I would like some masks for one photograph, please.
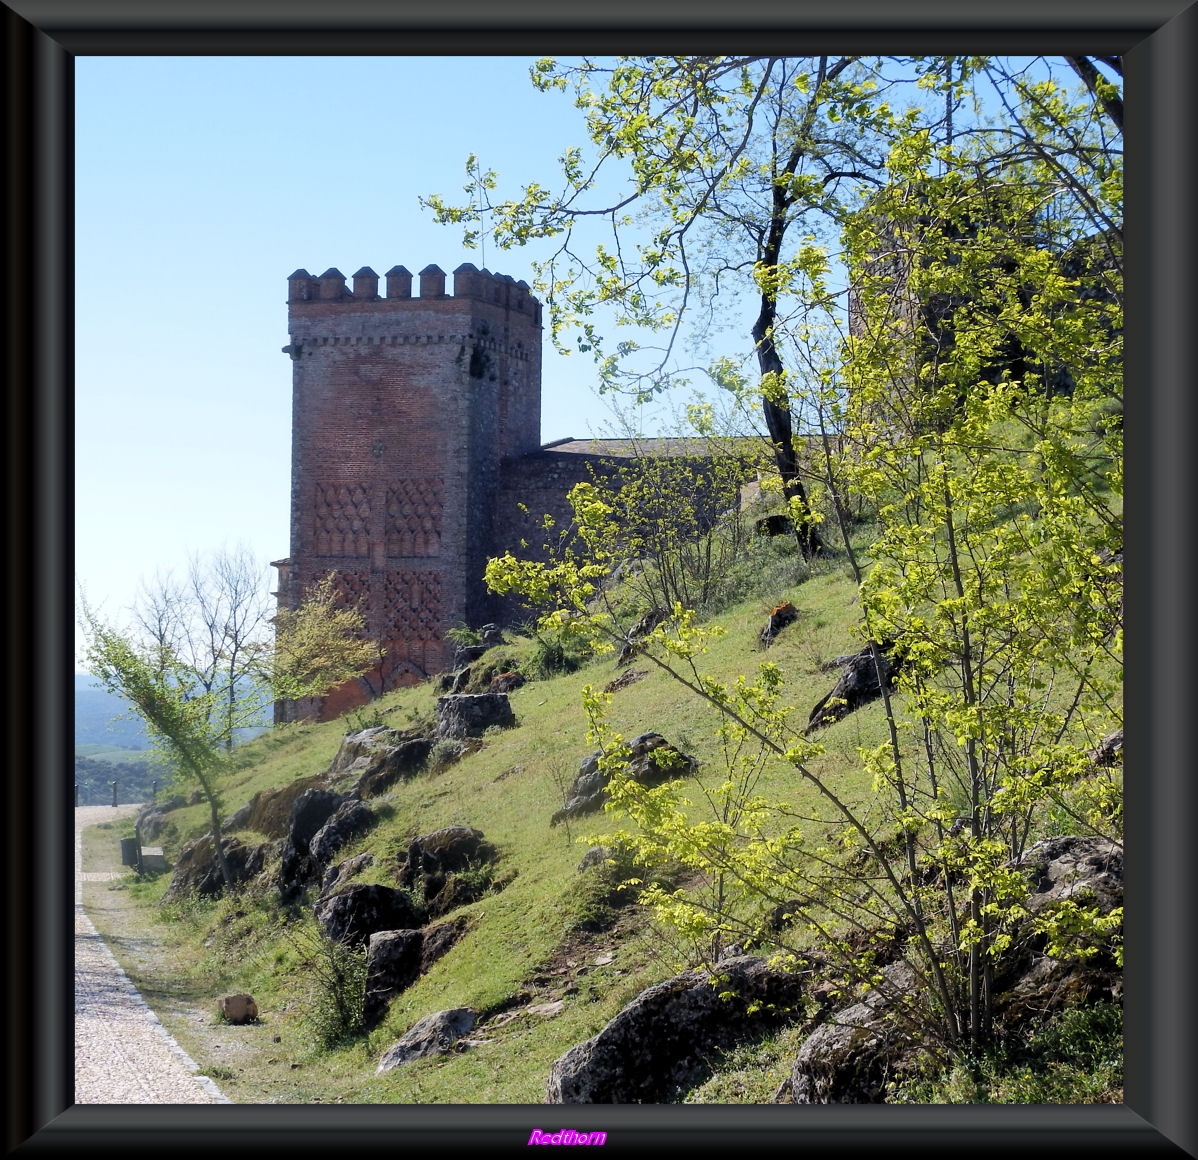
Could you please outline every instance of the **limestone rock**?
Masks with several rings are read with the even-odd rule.
[[[327,864],[344,844],[368,830],[376,820],[376,812],[360,800],[351,800],[342,803],[313,836],[309,845],[310,854],[318,863]]]
[[[691,970],[644,990],[593,1038],[571,1049],[552,1064],[545,1103],[652,1103],[673,1101],[708,1076],[710,1052],[781,1023],[801,1001],[803,983],[800,975],[771,970],[764,960],[750,955],[721,959],[715,979],[705,970]],[[733,992],[732,998],[720,998],[723,992]]]
[[[793,1102],[806,1104],[879,1103],[883,1101],[888,1081],[900,1070],[909,1056],[908,1042],[894,1021],[889,1005],[890,998],[897,994],[910,993],[915,984],[915,974],[906,963],[889,964],[883,971],[884,981],[880,989],[872,989],[858,1002],[838,1012],[809,1036],[800,1047],[792,1069],[791,1084]]]
[[[485,877],[473,878],[468,882],[457,876],[463,872],[493,863],[497,856],[494,846],[484,838],[482,832],[466,825],[447,827],[416,839],[410,845],[405,863],[399,873],[399,885],[425,899],[429,917],[438,917],[454,907],[473,901],[489,888]]]
[[[357,776],[352,792],[357,797],[373,797],[385,792],[399,781],[410,777],[423,769],[432,747],[432,741],[417,731],[401,731],[379,726],[346,735],[328,771],[329,778]]]
[[[317,901],[314,908],[314,915],[329,938],[346,945],[363,945],[375,932],[418,929],[423,923],[423,915],[416,910],[405,892],[379,884],[355,884]]]
[[[368,943],[364,1014],[367,1029],[372,1029],[380,1024],[392,999],[409,987],[455,944],[467,927],[465,920],[456,920],[417,930],[381,931],[371,935]]]
[[[373,1029],[381,1023],[391,1000],[414,983],[419,978],[424,937],[420,930],[390,930],[373,933],[369,938],[367,956],[367,975],[365,987],[364,1020],[367,1029]]]
[[[321,860],[312,852],[310,844],[316,835],[347,800],[346,796],[327,789],[307,788],[297,797],[292,807],[278,872],[280,892],[285,899],[298,897],[309,884],[318,879],[321,871]]]
[[[509,728],[515,726],[516,720],[506,693],[485,693],[471,694],[461,693],[440,696],[436,704],[436,736],[441,739],[462,740],[473,737],[481,737],[489,727]]]
[[[376,1074],[381,1074],[394,1068],[426,1056],[445,1053],[451,1050],[456,1041],[473,1029],[477,1018],[476,1012],[469,1008],[457,1008],[431,1014],[418,1021],[405,1035],[388,1049],[381,1058]]]
[[[374,862],[373,854],[364,853],[345,860],[335,866],[329,867],[325,872],[321,890],[321,898],[333,894],[349,883],[351,879]]]
[[[224,879],[209,837],[205,835],[186,844],[180,852],[176,862],[171,882],[163,897],[164,901],[177,901],[189,895],[212,897],[220,894],[224,888]],[[275,846],[271,842],[249,847],[236,838],[225,836],[222,841],[225,857],[236,885],[247,882],[262,872],[269,854],[274,852]]]
[[[689,775],[697,768],[696,759],[678,750],[659,733],[646,732],[633,739],[630,745],[629,775],[640,784],[653,787],[673,778]],[[567,819],[594,812],[602,808],[608,797],[606,788],[609,775],[599,767],[600,753],[596,752],[583,759],[575,779],[567,793],[565,804],[551,816],[550,825],[556,825]]]
[[[843,672],[833,687],[812,709],[805,732],[809,734],[817,729],[841,720],[854,710],[879,698],[882,694],[882,687],[892,688],[899,668],[887,651],[894,646],[890,641],[879,645],[879,654],[875,662],[872,646],[867,646],[858,653],[848,657]]]

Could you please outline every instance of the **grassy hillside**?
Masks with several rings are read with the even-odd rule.
[[[579,861],[594,839],[615,825],[603,814],[550,826],[583,757],[594,749],[580,698],[584,684],[602,688],[620,674],[610,656],[593,659],[577,672],[530,682],[510,695],[518,726],[489,734],[482,748],[456,763],[430,768],[371,802],[381,820],[368,834],[340,850],[338,859],[369,852],[375,861],[356,881],[395,884],[395,871],[413,837],[450,825],[472,825],[499,849],[494,891],[461,909],[469,931],[420,981],[395,1000],[382,1027],[329,1048],[320,1042],[328,1023],[329,977],[342,966],[316,935],[310,906],[287,912],[270,893],[246,892],[216,901],[159,906],[167,878],[88,885],[85,901],[131,977],[172,1033],[236,1102],[540,1103],[552,1061],[596,1032],[645,987],[695,963],[699,951],[653,923],[646,912],[593,871],[579,872]],[[719,614],[726,631],[703,658],[707,673],[727,682],[767,659],[777,665],[800,721],[836,680],[824,662],[859,648],[855,584],[835,558],[809,569],[781,547],[759,540],[750,569],[757,576],[756,595]],[[429,683],[397,692],[338,722],[287,726],[244,744],[224,792],[227,816],[257,792],[325,771],[347,733],[377,722],[401,729],[431,719],[437,692]],[[652,729],[699,761],[692,798],[697,819],[707,810],[701,788],[725,777],[715,711],[645,659],[637,657],[630,667],[647,675],[613,694],[609,721],[626,739]],[[688,1096],[691,1101],[767,1102],[788,1074],[799,1039],[794,1027],[713,1062],[713,1078]],[[873,787],[858,754],[888,737],[880,702],[858,710],[823,732],[819,770],[840,796],[868,816]],[[375,1075],[380,1054],[423,1015],[461,1005],[481,1012],[472,1048]],[[797,818],[821,817],[813,790],[784,762],[765,763],[757,789],[764,797],[787,800]],[[206,806],[176,810],[163,841],[171,859],[184,842],[206,831]],[[217,1021],[216,999],[238,991],[255,996],[261,1022],[236,1028]],[[792,601],[799,615],[764,651],[757,637],[772,608],[782,600]],[[84,858],[115,860],[115,832],[92,831]],[[527,661],[536,643],[514,636],[486,660]],[[827,821],[808,824],[812,840],[826,840]],[[263,836],[243,831],[240,840],[256,845]]]

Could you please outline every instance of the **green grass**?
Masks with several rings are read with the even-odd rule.
[[[608,655],[570,673],[532,681],[510,695],[518,726],[488,734],[481,749],[450,765],[422,773],[370,802],[381,818],[372,831],[340,850],[337,860],[369,852],[376,860],[359,880],[394,883],[396,863],[413,837],[452,824],[472,825],[497,847],[503,888],[461,908],[470,930],[417,984],[394,1000],[381,1027],[332,1046],[311,1017],[323,1000],[314,968],[311,910],[284,914],[273,898],[248,891],[221,900],[160,905],[167,877],[88,885],[85,899],[93,919],[143,995],[197,1062],[237,1102],[540,1103],[552,1061],[599,1030],[642,989],[690,965],[687,953],[650,922],[643,907],[619,903],[596,873],[576,869],[592,835],[610,827],[610,819],[598,814],[551,829],[549,822],[584,756],[593,750],[579,693],[584,683],[601,687],[619,674]],[[835,680],[820,664],[859,648],[854,582],[836,557],[815,566],[803,583],[774,583],[789,568],[784,548],[757,541],[759,586],[754,597],[727,608],[717,619],[727,630],[703,659],[710,675],[729,682],[768,659],[781,670],[800,725]],[[431,720],[437,693],[431,682],[395,692],[341,721],[283,726],[242,745],[222,790],[226,817],[257,792],[325,771],[347,732],[375,722],[403,729]],[[699,778],[723,778],[714,710],[640,657],[631,664],[649,675],[614,695],[609,723],[627,738],[652,729],[700,760]],[[772,1097],[798,1048],[791,1030],[713,1060],[714,1076],[689,1096],[694,1102],[766,1102]],[[875,703],[822,733],[818,769],[847,801],[866,807],[872,793],[857,747],[878,745],[888,734],[880,705]],[[478,1046],[375,1075],[378,1057],[421,1016],[458,1005],[479,1010]],[[766,765],[758,791],[791,802],[796,814],[815,814],[815,793],[782,762]],[[207,832],[207,805],[176,810],[162,841],[172,859],[185,841]],[[217,997],[243,991],[253,994],[262,1016],[258,1025],[221,1027],[214,1014]],[[133,831],[132,824],[89,832],[84,865],[115,861],[116,835]],[[774,605],[792,600],[799,617],[764,651],[756,638]],[[514,639],[494,652],[521,661],[536,654],[535,641]],[[560,999],[565,1004],[557,1015],[529,1014],[524,1007]],[[264,839],[247,831],[237,836],[251,845]]]

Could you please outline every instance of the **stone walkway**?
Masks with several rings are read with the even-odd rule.
[[[201,1104],[230,1102],[210,1078],[198,1074],[198,1067],[171,1037],[126,976],[84,912],[82,904],[82,881],[107,880],[121,875],[84,873],[81,836],[84,827],[137,813],[139,805],[79,807],[75,811],[75,1103],[80,1104]]]

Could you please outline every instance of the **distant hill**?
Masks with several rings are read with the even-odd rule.
[[[90,674],[76,674],[74,698],[74,746],[99,745],[138,750],[150,749],[150,743],[141,722],[127,713],[125,703],[108,692]]]
[[[75,713],[74,744],[76,750],[85,746],[102,746],[130,750],[148,750],[152,746],[140,720],[130,713],[122,700],[106,691],[93,676],[86,674],[75,674],[74,709]],[[238,730],[237,737],[242,740],[253,736],[270,726],[269,708],[263,710],[260,727]]]

